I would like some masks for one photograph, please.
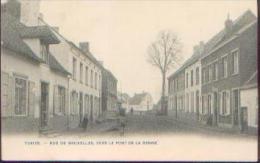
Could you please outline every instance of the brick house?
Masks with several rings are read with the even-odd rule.
[[[213,47],[209,49],[201,59],[202,71],[202,108],[203,116],[205,121],[211,119],[213,124],[216,125],[230,127],[236,127],[241,126],[240,93],[240,89],[245,82],[250,78],[250,74],[256,71],[257,67],[257,26],[256,16],[250,11],[246,11],[242,16],[233,21],[228,18],[225,22],[225,28],[212,38],[216,40]],[[219,40],[214,38],[219,37]]]
[[[185,111],[185,69],[183,68],[184,66],[180,67],[175,73],[168,77],[169,89],[168,92],[168,114],[171,115],[175,116],[176,118],[182,116]]]
[[[102,112],[110,111],[117,112],[118,112],[117,99],[117,80],[115,76],[108,70],[104,68],[102,71]]]
[[[1,115],[2,133],[32,133],[40,131],[43,132],[52,129],[59,130],[66,129],[67,123],[68,108],[66,107],[66,103],[68,96],[68,76],[69,74],[49,50],[50,46],[61,42],[59,40],[55,35],[47,26],[40,25],[38,21],[38,16],[39,2],[37,1],[30,3],[23,1],[9,1],[1,5],[1,89]]]
[[[83,119],[86,114],[89,120],[94,123],[102,113],[101,103],[102,85],[102,71],[103,67],[90,51],[88,42],[80,42],[78,46],[63,36],[59,31],[57,27],[53,27],[49,25],[41,18],[40,22],[48,26],[60,41],[60,43],[51,47],[50,51],[54,53],[56,57],[70,74],[68,87],[69,87],[69,112],[69,124],[70,128],[75,128],[80,126]]]

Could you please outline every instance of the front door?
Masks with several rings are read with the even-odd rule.
[[[93,122],[93,96],[90,96],[90,121]]]
[[[218,117],[218,104],[217,106],[218,102],[218,96],[217,98],[218,93],[216,92],[214,92],[213,95],[214,96],[213,99],[214,97],[213,101],[214,99],[213,103],[213,107],[214,111],[213,116],[214,114],[213,121],[214,125],[217,125]]]
[[[199,91],[196,91],[196,112],[197,120],[199,120]]]
[[[48,123],[48,115],[49,99],[49,85],[46,83],[42,82],[41,85],[41,100],[40,121],[40,128],[43,129],[47,127]]]
[[[233,90],[233,106],[234,120],[234,125],[238,125],[239,122],[238,117],[239,103],[239,91],[237,90]]]
[[[83,95],[81,91],[79,99],[79,108],[80,120],[80,124],[82,121],[84,116],[83,115]]]

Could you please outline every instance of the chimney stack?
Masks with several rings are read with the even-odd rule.
[[[199,51],[201,55],[202,54],[204,50],[204,48],[205,46],[203,41],[200,41],[199,47]]]
[[[83,52],[88,53],[89,51],[89,43],[87,42],[80,42],[79,45],[80,48]]]
[[[225,29],[226,33],[228,33],[232,31],[233,26],[233,22],[230,18],[228,13],[227,18],[227,20],[225,22]]]

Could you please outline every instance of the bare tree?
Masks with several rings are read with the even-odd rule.
[[[157,40],[151,43],[151,44],[148,48],[148,62],[152,65],[156,67],[160,70],[162,77],[162,86],[161,105],[161,109],[163,114],[167,114],[167,110],[165,106],[165,95],[166,77],[167,73],[170,69],[179,65],[181,60],[181,54],[180,56],[181,48],[181,44],[179,38],[172,32],[168,30],[164,30],[164,31],[159,32]]]

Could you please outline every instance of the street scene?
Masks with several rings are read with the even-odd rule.
[[[257,6],[255,1],[241,1],[235,5],[231,0],[227,2],[207,2],[155,1],[144,1],[140,2],[132,1],[121,2],[117,1],[74,1],[14,0],[1,0],[1,132],[4,137],[20,136],[51,139],[56,138],[88,139],[92,137],[128,138],[142,136],[146,137],[152,136],[158,138],[165,136],[173,137],[179,139],[183,136],[194,136],[200,140],[206,139],[231,140],[238,140],[249,141],[248,148],[257,144],[259,115],[258,97],[257,40],[258,25]]]
[[[92,51],[89,41],[82,41],[77,44],[70,40],[59,31],[63,30],[58,26],[53,26],[45,19],[42,7],[40,1],[9,0],[1,4],[1,16],[2,22],[1,35],[1,104],[2,134],[37,134],[46,136],[78,133],[94,133],[100,130],[109,131],[113,133],[119,132],[122,136],[126,134],[141,134],[148,133],[155,134],[171,132],[177,133],[189,131],[189,133],[200,131],[219,132],[247,135],[257,135],[258,119],[257,70],[257,46],[256,42],[257,24],[257,18],[255,13],[249,9],[241,11],[238,17],[231,19],[228,12],[226,18],[222,18],[224,27],[207,39],[210,41],[199,41],[193,48],[191,57],[186,57],[183,52],[185,44],[177,33],[170,30],[159,30],[154,40],[147,44],[144,63],[150,68],[157,80],[157,86],[151,84],[152,89],[156,88],[157,92],[147,89],[132,89],[135,81],[125,76],[118,76],[109,68],[116,69],[106,63],[106,59],[99,60]],[[122,64],[115,59],[116,65]],[[122,81],[131,82],[130,86]],[[144,88],[147,84],[143,82]]]

